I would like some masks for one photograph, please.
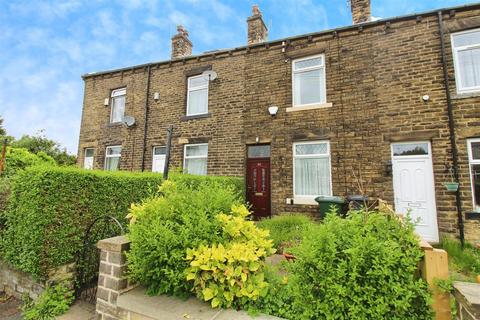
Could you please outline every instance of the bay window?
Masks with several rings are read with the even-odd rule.
[[[208,143],[202,144],[195,144],[185,145],[184,150],[184,172],[189,174],[200,175],[206,175],[207,173],[208,146]]]
[[[471,182],[472,195],[473,201],[473,207],[475,211],[480,212],[480,138],[475,139],[471,139],[467,141],[468,146],[469,162]]]

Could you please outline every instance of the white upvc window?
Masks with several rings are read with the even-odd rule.
[[[119,169],[119,163],[120,163],[122,147],[120,146],[110,146],[106,148],[105,163],[105,170],[111,171],[115,171]]]
[[[184,172],[189,174],[200,175],[207,175],[208,146],[207,142],[202,144],[193,144],[185,145],[184,150]]]
[[[299,59],[293,60],[292,65],[292,85],[293,107],[301,107],[318,105],[327,103],[326,102],[325,56],[322,54]]]
[[[126,90],[126,88],[122,88],[118,89],[112,90],[111,97],[111,106],[110,123],[118,123],[123,121],[125,112]]]
[[[302,204],[316,204],[315,197],[322,195],[332,196],[332,191],[330,155],[330,145],[328,141],[314,141],[312,142],[299,142],[293,144],[293,177],[294,199],[295,203]]]
[[[156,172],[163,173],[164,171],[165,162],[166,156],[166,147],[164,146],[155,146],[153,149],[152,172]]]
[[[202,75],[188,77],[187,108],[187,116],[191,116],[204,114],[208,113],[208,95],[209,81],[205,79]]]
[[[452,34],[451,39],[453,53],[457,93],[468,93],[478,91],[480,91],[480,29],[466,31]]]
[[[471,181],[472,196],[473,202],[473,207],[475,211],[480,212],[480,137],[475,139],[471,139],[467,141],[468,147],[469,164]]]
[[[85,148],[84,151],[84,169],[89,169],[89,170],[93,169],[94,159],[94,148]]]

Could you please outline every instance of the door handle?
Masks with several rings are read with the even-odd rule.
[[[412,202],[408,203],[408,206],[411,207],[420,207],[421,205],[420,203]]]

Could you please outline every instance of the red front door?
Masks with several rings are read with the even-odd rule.
[[[270,216],[270,159],[260,159],[256,158],[247,160],[247,200],[251,205],[251,209],[253,212],[255,219],[258,219]]]

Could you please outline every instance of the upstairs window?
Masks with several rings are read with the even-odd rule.
[[[330,153],[329,141],[316,141],[310,142],[294,143],[293,147],[294,167],[294,194],[296,202],[305,201],[315,203],[314,198],[320,195],[332,195],[331,186]]]
[[[105,165],[105,170],[111,171],[115,171],[119,169],[119,166],[121,155],[122,146],[110,146],[106,148]]]
[[[451,39],[453,52],[455,71],[456,84],[458,93],[465,93],[477,91],[480,91],[480,29],[452,34]]]
[[[126,88],[120,88],[122,89],[117,89],[112,91],[111,96],[111,108],[110,123],[118,123],[123,121],[124,116],[125,112]]]
[[[93,169],[94,157],[94,149],[92,148],[88,148],[84,149],[84,168],[87,169]]]
[[[197,144],[185,145],[184,156],[184,171],[189,174],[200,175],[206,175],[207,173],[208,146],[208,144]]]
[[[209,82],[201,75],[196,76],[188,77],[187,109],[187,116],[191,116],[204,114],[208,113],[208,88]]]
[[[473,203],[473,207],[475,211],[480,212],[480,138],[476,139],[472,139],[468,141],[469,164],[470,168],[471,183]]]
[[[166,147],[162,146],[157,146],[153,148],[152,172],[156,172],[163,173],[164,171],[165,162],[166,156]]]
[[[293,60],[292,69],[293,107],[303,106],[311,106],[326,103],[326,91],[325,68],[325,59],[324,55],[319,55],[295,60]]]

